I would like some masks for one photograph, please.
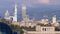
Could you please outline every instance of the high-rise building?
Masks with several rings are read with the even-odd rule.
[[[17,4],[15,4],[15,10],[13,18],[13,21],[17,22]]]
[[[24,5],[22,5],[22,18],[24,21],[27,20],[28,16],[26,14],[26,6]]]
[[[8,10],[6,10],[5,17],[3,18],[10,20],[10,16]]]
[[[29,22],[28,24],[29,19],[29,15],[26,14],[26,7],[23,3],[22,8],[22,20],[23,20],[25,24],[23,25],[28,26],[29,26]]]

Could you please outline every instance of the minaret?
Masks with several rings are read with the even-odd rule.
[[[14,11],[13,21],[17,22],[17,5],[15,3],[15,13]]]
[[[56,23],[56,16],[55,14],[52,18],[52,23]]]
[[[10,19],[9,15],[10,17],[8,10],[6,10],[5,17],[4,18],[9,20]]]

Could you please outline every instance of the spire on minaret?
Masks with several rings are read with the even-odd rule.
[[[15,4],[15,11],[14,15],[17,16],[17,4]]]
[[[9,15],[10,17],[8,10],[6,10],[5,17],[3,18],[8,19],[10,19]]]
[[[15,4],[15,10],[13,18],[13,21],[17,22],[17,4]]]

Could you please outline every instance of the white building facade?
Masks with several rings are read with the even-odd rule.
[[[47,27],[49,26],[36,26],[36,31],[30,31],[24,30],[24,34],[60,34],[60,31],[55,31],[55,27],[51,26]]]

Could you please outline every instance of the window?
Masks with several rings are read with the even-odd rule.
[[[44,31],[46,31],[46,28],[41,29]]]

